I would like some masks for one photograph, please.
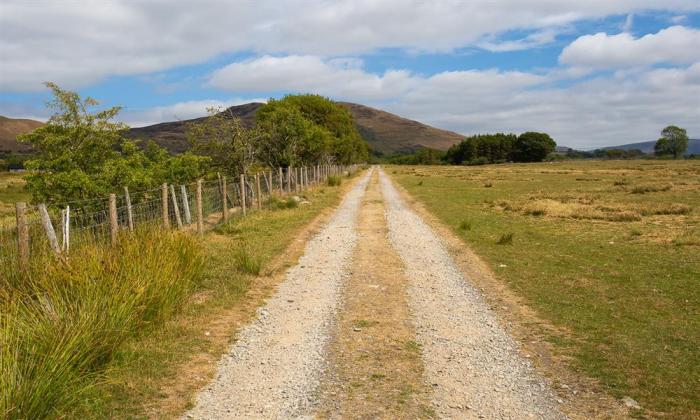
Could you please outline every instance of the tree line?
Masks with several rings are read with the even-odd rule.
[[[53,100],[47,105],[55,111],[46,125],[19,137],[19,141],[31,144],[36,154],[25,162],[27,186],[35,201],[52,204],[104,198],[110,193],[126,187],[133,191],[149,190],[163,183],[182,183],[217,173],[233,176],[258,172],[264,168],[336,163],[344,165],[368,160],[368,147],[356,129],[352,117],[346,109],[324,97],[316,95],[291,95],[279,100],[271,100],[259,110],[253,127],[247,128],[227,110],[208,109],[209,117],[189,124],[185,133],[192,148],[185,153],[174,156],[151,140],[142,144],[125,137],[128,126],[114,121],[121,107],[94,110],[99,104],[93,97],[82,98],[75,92],[65,90],[52,83],[47,83],[53,94]]]
[[[548,134],[536,132],[526,132],[519,135],[502,133],[473,135],[454,145],[444,152],[427,148],[420,149],[412,154],[391,157],[387,159],[390,163],[401,164],[439,164],[444,163],[456,165],[473,165],[512,162],[538,162],[543,160],[555,150],[556,143]]]

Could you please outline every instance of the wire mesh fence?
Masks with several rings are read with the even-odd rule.
[[[121,231],[132,231],[145,225],[157,225],[167,229],[176,229],[201,233],[206,229],[224,221],[234,214],[244,215],[271,206],[273,197],[300,193],[313,186],[325,183],[329,176],[345,173],[350,174],[358,170],[358,165],[319,165],[310,167],[295,167],[268,169],[257,173],[230,177],[221,176],[212,180],[200,180],[178,185],[166,185],[145,191],[130,191],[126,188],[103,199],[71,202],[58,206],[16,204],[16,220],[0,220],[0,265],[4,270],[21,269],[37,256],[52,253],[62,256],[69,256],[71,248],[100,243],[115,243]]]

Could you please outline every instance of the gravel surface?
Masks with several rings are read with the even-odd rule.
[[[216,419],[223,418],[290,418],[310,416],[313,412],[315,403],[313,397],[318,386],[320,373],[324,368],[324,353],[339,305],[343,282],[349,275],[352,255],[357,239],[356,222],[358,211],[370,175],[368,172],[350,191],[323,230],[309,241],[297,265],[289,270],[274,296],[259,310],[257,320],[241,330],[234,345],[222,359],[215,379],[198,396],[195,407],[184,416],[188,418]]]
[[[519,353],[517,344],[500,325],[496,317],[478,291],[464,278],[440,240],[428,225],[407,206],[386,175],[380,171],[390,241],[405,264],[405,272],[409,280],[409,301],[425,366],[425,378],[433,390],[432,402],[438,415],[444,418],[520,419],[525,418],[554,419],[564,418],[558,407],[556,398],[544,379],[538,376],[524,356]]]

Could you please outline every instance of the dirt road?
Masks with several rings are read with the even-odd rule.
[[[276,293],[259,311],[258,319],[239,333],[228,354],[221,360],[216,378],[199,394],[195,406],[185,417],[206,419],[235,418],[564,418],[547,383],[535,373],[479,294],[459,270],[435,233],[408,207],[385,174],[376,168],[358,179],[325,228],[309,242],[298,264],[289,271]]]

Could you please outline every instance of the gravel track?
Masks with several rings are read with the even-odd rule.
[[[380,174],[390,241],[405,264],[405,272],[409,280],[408,294],[418,339],[421,344],[426,379],[433,390],[432,402],[438,415],[444,418],[520,419],[525,418],[554,419],[566,418],[559,410],[554,394],[544,380],[535,373],[527,359],[520,354],[516,343],[499,324],[498,320],[481,295],[464,277],[437,236],[423,220],[408,208],[386,175],[380,169]]]
[[[314,395],[318,386],[320,374],[325,367],[324,354],[340,303],[342,285],[349,275],[353,250],[357,241],[356,223],[359,206],[370,177],[368,172],[353,187],[322,231],[311,239],[297,265],[289,270],[274,296],[259,310],[257,320],[241,330],[234,345],[220,362],[216,378],[198,396],[195,407],[186,414],[187,418],[217,419],[222,418],[291,418],[309,416],[314,412]]]

